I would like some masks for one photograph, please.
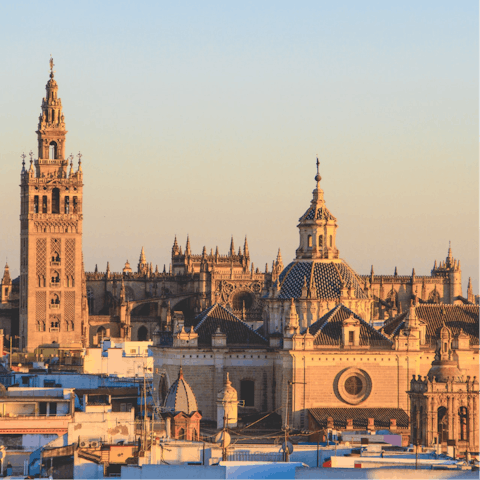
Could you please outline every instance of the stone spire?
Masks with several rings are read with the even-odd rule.
[[[475,303],[475,297],[473,293],[472,283],[471,282],[471,277],[469,277],[467,289],[467,300],[472,303]]]
[[[3,278],[2,279],[2,285],[11,285],[12,283],[9,271],[9,267],[7,262],[5,265]]]
[[[9,271],[9,267],[7,262],[5,265],[4,274],[2,279],[1,288],[1,303],[7,303],[11,292],[11,287],[12,283]],[[0,346],[0,351],[1,349],[1,344]]]
[[[337,228],[336,219],[326,207],[324,199],[324,193],[320,186],[321,177],[319,171],[319,161],[317,156],[317,173],[315,177],[316,187],[313,192],[313,197],[310,206],[301,218],[297,226],[300,232],[300,245],[296,252],[297,259],[337,259],[339,255],[338,249],[336,247],[336,230]]]
[[[231,238],[230,253],[229,251],[230,255],[230,256],[234,256],[235,254],[235,249],[234,245],[233,234]]]
[[[244,255],[245,257],[249,257],[249,251],[247,239],[247,236],[245,236],[244,247]]]
[[[280,273],[283,271],[284,267],[280,247],[278,250],[276,261],[276,265]]]
[[[185,255],[190,256],[191,254],[191,248],[190,244],[189,235],[187,235],[187,238],[185,250]]]
[[[140,255],[139,260],[137,271],[140,273],[146,274],[148,271],[148,264],[146,258],[145,252],[144,251],[144,247],[142,246]]]
[[[179,253],[179,248],[176,235],[175,236],[174,243],[172,249],[172,256],[180,254]]]
[[[291,337],[299,331],[299,320],[295,305],[293,297],[291,299],[289,316],[286,322],[285,331],[285,336]]]

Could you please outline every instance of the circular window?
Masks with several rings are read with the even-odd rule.
[[[355,368],[348,368],[342,372],[337,378],[336,383],[336,389],[341,399],[345,402],[351,404],[359,404],[366,400],[370,394],[372,386],[371,380],[369,376],[365,371]]]
[[[349,395],[357,396],[357,395],[361,393],[363,385],[361,380],[359,377],[355,376],[350,376],[345,382],[345,389]]]

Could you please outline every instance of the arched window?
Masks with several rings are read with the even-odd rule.
[[[198,441],[198,434],[196,429],[194,427],[192,430],[192,441]]]
[[[468,420],[468,411],[466,407],[462,406],[459,410],[460,432],[460,440],[467,441],[469,437]]]
[[[244,307],[247,311],[251,307],[253,303],[253,299],[251,295],[247,292],[239,292],[233,297],[232,304],[234,310],[243,310]]]
[[[138,330],[137,337],[138,335],[138,341],[146,341],[147,339],[148,334],[148,330],[145,326],[141,326]]]
[[[308,235],[308,247],[312,247],[312,236],[310,235]]]
[[[329,237],[329,246],[332,247],[333,245],[333,238],[331,234]]]
[[[39,213],[39,197],[40,196],[36,195],[34,197],[34,212],[32,213]]]
[[[181,440],[185,440],[185,431],[183,428],[179,430],[178,435],[178,439]]]
[[[64,210],[65,214],[68,214],[70,209],[70,201],[69,196],[66,196],[64,200]]]
[[[45,194],[42,199],[42,213],[48,213],[47,210],[47,197]]]
[[[57,146],[56,142],[52,141],[49,145],[49,159],[56,159],[57,157]]]
[[[240,383],[240,399],[244,401],[245,402],[245,406],[254,406],[254,381],[250,380],[242,380]]]
[[[54,293],[51,297],[51,304],[54,305],[58,305],[60,304],[60,300],[58,295]]]
[[[321,248],[323,247],[323,235],[319,235],[318,240],[318,247]]]
[[[52,190],[52,214],[59,214],[60,212],[60,191],[57,187]]]
[[[60,282],[60,276],[58,272],[56,271],[55,270],[52,274],[51,281],[52,284],[59,284]]]
[[[445,443],[448,438],[448,424],[447,411],[446,407],[442,406],[437,409],[437,429],[438,433],[439,443]]]
[[[54,317],[51,319],[50,326],[50,331],[59,331],[60,322],[59,321],[58,317]]]
[[[102,326],[100,326],[97,330],[97,334],[98,342],[101,343],[106,336],[106,329]]]

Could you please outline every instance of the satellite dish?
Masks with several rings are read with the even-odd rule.
[[[229,446],[231,442],[231,437],[229,433],[225,431],[221,431],[216,435],[215,439],[215,443],[221,444],[222,448],[225,448]]]
[[[293,446],[291,442],[287,441],[287,447],[289,455],[291,455],[293,451]],[[282,445],[282,451],[285,452],[285,441]]]

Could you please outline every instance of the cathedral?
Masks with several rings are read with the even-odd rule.
[[[433,265],[430,275],[385,275],[356,273],[341,256],[336,244],[338,221],[326,206],[318,162],[312,201],[298,221],[299,245],[292,260],[285,267],[280,250],[271,265],[260,269],[252,263],[246,236],[237,251],[232,237],[228,253],[204,246],[200,254],[194,254],[188,237],[183,250],[175,236],[171,253],[171,265],[160,270],[149,262],[142,246],[135,272],[128,260],[121,272],[112,272],[107,261],[105,271],[84,272],[82,234],[83,173],[80,153],[77,166],[65,155],[66,125],[52,63],[37,129],[38,151],[36,158],[31,151],[29,166],[23,161],[20,179],[20,278],[11,280],[8,264],[1,283],[0,326],[7,335],[19,337],[18,349],[31,353],[41,345],[54,343],[73,348],[99,346],[103,339],[154,340],[155,386],[158,401],[163,402],[180,369],[198,396],[198,409],[204,420],[216,419],[216,394],[225,386],[227,370],[242,403],[239,414],[278,412],[291,428],[388,428],[400,431],[409,429],[411,376],[427,375],[436,356],[441,329],[448,328],[451,336],[451,357],[461,365],[462,374],[473,378],[478,375],[479,309],[469,281],[466,298],[462,294],[460,261],[454,258],[450,247],[446,259]],[[449,422],[461,422],[460,416],[453,410]],[[472,379],[471,388],[478,393],[478,382]]]

